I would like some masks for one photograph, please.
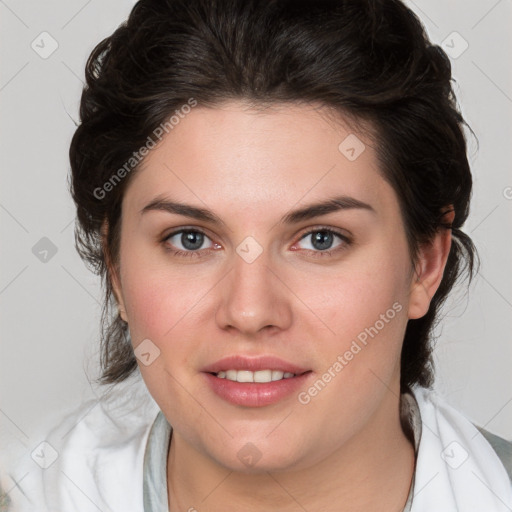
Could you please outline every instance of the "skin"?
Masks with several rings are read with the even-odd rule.
[[[441,230],[431,243],[420,248],[417,264],[412,264],[396,194],[382,176],[376,154],[367,137],[357,134],[367,147],[355,161],[349,161],[337,146],[353,131],[340,115],[335,122],[321,106],[283,105],[262,111],[232,100],[216,108],[195,107],[145,159],[127,187],[123,201],[119,266],[112,270],[114,289],[123,318],[128,322],[134,346],[149,338],[161,353],[148,367],[138,362],[145,383],[174,430],[168,457],[168,483],[170,510],[224,511],[401,511],[406,501],[414,469],[414,451],[399,422],[400,353],[407,321],[424,315],[439,285],[451,243],[449,230]],[[230,354],[273,355],[312,370],[304,391],[318,380],[365,328],[372,326],[397,302],[402,308],[307,405],[299,402],[296,392],[275,404],[253,408],[232,405],[217,396],[205,383],[202,367]],[[337,195],[350,196],[371,205],[374,211],[354,208],[337,211],[287,226],[279,221],[288,212]],[[163,211],[140,211],[158,196],[212,210],[225,224],[214,224]],[[185,250],[179,235],[165,241],[164,237],[183,228],[202,230],[207,235],[200,250],[190,257],[175,255],[172,250]],[[350,244],[334,235],[331,255],[322,255],[305,233],[313,229],[332,229],[350,238]],[[263,248],[258,258],[250,264],[237,254],[236,247],[249,235]],[[256,446],[262,458],[249,468],[236,455],[248,442]]]

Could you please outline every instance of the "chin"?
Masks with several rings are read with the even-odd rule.
[[[216,447],[210,451],[210,456],[220,465],[231,471],[248,474],[257,474],[271,472],[287,471],[293,469],[297,469],[301,460],[300,456],[297,452],[298,443],[288,442],[286,443],[280,440],[273,442],[261,440],[251,441],[246,438],[242,439],[232,439],[228,444],[221,447]]]

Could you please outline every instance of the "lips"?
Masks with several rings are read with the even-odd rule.
[[[273,356],[269,356],[249,357],[240,355],[236,355],[223,358],[203,368],[203,372],[216,374],[222,371],[226,372],[229,370],[244,370],[254,372],[266,370],[277,371],[299,375],[308,371],[311,369],[294,364]]]
[[[298,392],[313,376],[313,372],[309,369],[273,356],[250,357],[238,355],[224,358],[203,368],[202,372],[209,387],[220,398],[234,405],[246,407],[262,407],[276,403]]]
[[[239,370],[231,369],[226,371],[220,371],[215,375],[219,378],[224,378],[236,382],[251,382],[262,383],[276,381],[286,378],[291,378],[297,376],[294,374],[289,372],[285,372],[277,370],[272,370],[268,369],[264,370],[259,370],[255,372],[248,370]]]

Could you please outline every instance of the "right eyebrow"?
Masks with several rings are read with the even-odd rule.
[[[180,215],[202,221],[209,222],[213,224],[226,225],[219,217],[209,210],[199,207],[166,199],[161,197],[157,197],[145,206],[140,212],[141,215],[150,211],[165,211],[172,214]]]

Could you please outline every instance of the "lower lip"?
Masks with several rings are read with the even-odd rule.
[[[212,390],[220,397],[232,404],[249,407],[260,407],[272,404],[277,402],[297,391],[304,385],[306,380],[312,375],[312,372],[308,372],[294,377],[266,383],[241,383],[229,380],[225,378],[219,378],[212,374],[208,373],[204,373],[208,383]]]

